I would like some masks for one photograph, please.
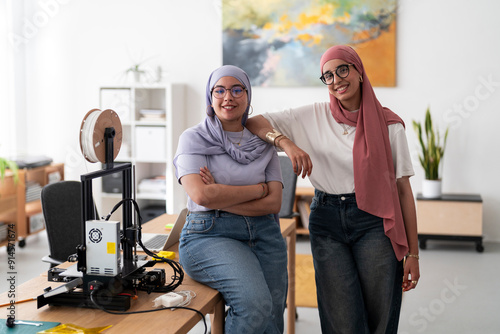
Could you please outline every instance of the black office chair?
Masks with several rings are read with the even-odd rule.
[[[300,215],[298,212],[294,212],[295,193],[296,189],[297,177],[293,170],[293,166],[291,160],[285,155],[278,155],[280,163],[284,186],[282,196],[282,203],[281,208],[279,214],[279,218],[292,218]]]
[[[42,261],[50,263],[51,268],[68,260],[69,256],[76,253],[76,247],[82,242],[81,209],[81,182],[77,181],[60,181],[55,183],[49,184],[42,189],[41,196],[42,209],[45,221],[45,225],[49,244],[50,255],[42,257]]]

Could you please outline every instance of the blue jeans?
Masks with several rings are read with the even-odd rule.
[[[402,261],[397,260],[389,238],[385,236],[382,219],[358,209],[354,194],[332,195],[316,190],[311,207],[309,226],[312,252],[314,262],[318,304],[322,333],[360,334],[367,333],[397,333],[401,303],[403,270]]]
[[[189,213],[180,238],[179,255],[180,261],[186,273],[192,278],[221,292],[229,309],[225,324],[225,333],[282,333],[284,329],[283,315],[286,302],[287,284],[287,256],[286,245],[273,215],[251,217],[216,211],[209,213]]]

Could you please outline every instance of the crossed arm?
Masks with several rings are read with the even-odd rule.
[[[214,179],[208,169],[205,167],[200,169],[200,174],[189,174],[182,177],[181,182],[184,189],[192,200],[199,205],[212,209],[217,209],[222,210],[236,214],[250,216],[258,216],[273,213],[278,213],[281,207],[282,191],[282,184],[276,181],[272,181],[267,183],[261,183],[254,185],[237,186],[220,184],[215,183]]]

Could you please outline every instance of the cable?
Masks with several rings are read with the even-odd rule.
[[[159,288],[155,288],[154,290],[147,292],[149,293],[153,291],[156,292],[169,292],[174,290],[181,285],[184,277],[184,272],[182,268],[179,263],[168,258],[162,257],[151,251],[144,246],[142,242],[142,219],[139,207],[137,203],[133,198],[127,198],[122,200],[115,205],[111,211],[105,218],[106,221],[108,221],[113,213],[125,202],[132,202],[137,213],[138,217],[138,225],[137,232],[138,242],[141,247],[146,254],[162,262],[166,263],[173,269],[174,273],[171,277],[171,281],[169,284]]]
[[[178,305],[176,306],[188,306],[191,302],[192,299],[196,297],[196,293],[194,291],[186,290],[181,290],[183,291],[179,291],[175,292],[175,293],[184,297],[184,301],[182,302]]]
[[[37,297],[35,297],[31,298],[17,301],[14,302],[14,304],[18,304],[31,301],[37,300]],[[0,304],[0,307],[5,307],[11,305],[11,303],[8,303],[4,304]]]
[[[90,297],[90,299],[93,304],[99,309],[107,313],[117,315],[122,315],[137,314],[155,312],[170,309],[184,309],[192,311],[197,313],[202,318],[205,330],[205,334],[207,333],[208,329],[206,321],[204,314],[199,311],[195,309],[183,306],[175,306],[166,308],[162,308],[146,310],[126,312],[116,312],[110,311],[106,309],[102,306],[98,304],[94,297],[94,296],[99,290],[100,289],[95,289],[91,292]]]

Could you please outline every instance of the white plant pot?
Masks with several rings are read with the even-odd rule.
[[[422,196],[426,198],[440,198],[442,194],[442,181],[440,180],[432,180],[424,179],[422,183]]]
[[[141,80],[141,74],[143,73],[136,71],[132,72],[134,73],[134,78],[136,83],[139,83]]]

